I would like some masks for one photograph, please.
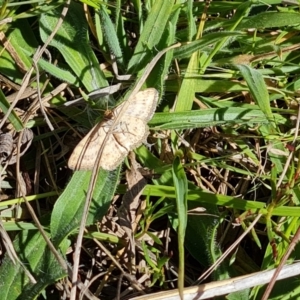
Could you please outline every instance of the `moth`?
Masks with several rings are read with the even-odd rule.
[[[132,150],[138,147],[145,142],[149,134],[148,122],[152,117],[155,111],[159,98],[159,94],[157,90],[153,88],[149,88],[143,91],[140,91],[133,96],[130,96],[127,101],[122,103],[112,110],[109,119],[105,119],[100,123],[94,126],[90,131],[79,143],[75,148],[68,161],[68,167],[73,170],[92,170],[94,166],[97,157],[98,151],[102,150],[100,161],[100,167],[106,170],[113,170],[117,168],[128,154]]]

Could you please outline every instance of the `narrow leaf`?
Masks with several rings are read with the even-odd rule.
[[[9,116],[8,118],[10,122],[14,127],[16,131],[20,131],[24,128],[22,122],[14,111],[14,109]],[[0,92],[0,110],[4,113],[6,113],[8,110],[10,106],[10,104],[7,100],[5,96],[2,91],[1,89]]]
[[[135,50],[131,60],[130,61],[128,67],[128,71],[131,72],[135,69],[139,70],[145,66],[145,59],[148,54],[149,56],[149,51],[157,51],[155,48],[159,42],[164,31],[167,22],[172,11],[173,3],[175,1],[168,0],[163,1],[155,1],[149,14]]]
[[[300,23],[300,17],[299,13],[289,12],[264,12],[266,13],[261,13],[250,18],[239,26],[239,28],[257,28],[259,29],[276,27],[289,26],[293,26]]]
[[[175,190],[176,198],[176,202],[178,218],[178,239],[179,261],[178,286],[181,299],[183,299],[184,279],[184,265],[185,267],[184,260],[185,262],[184,253],[184,248],[185,232],[187,224],[187,201],[188,185],[184,169],[180,162],[180,158],[177,156],[174,161],[172,171]]]
[[[262,74],[254,69],[246,65],[237,65],[237,67],[246,81],[252,95],[256,103],[260,108],[266,116],[268,120],[272,121],[273,117],[270,104],[269,95],[266,85],[263,78]]]
[[[156,113],[153,118],[149,123],[152,128],[163,129],[185,129],[198,127],[215,126],[225,124],[260,124],[264,123],[266,124],[270,123],[265,114],[260,110],[255,109],[232,107],[227,108],[218,108],[202,110],[196,110],[185,112],[169,113],[171,112],[163,113]],[[288,121],[285,117],[279,114],[273,114],[273,118],[272,121],[275,120],[277,124],[284,124]]]
[[[104,37],[111,52],[115,57],[115,59],[118,64],[118,65],[123,66],[124,64],[122,52],[122,50],[120,46],[116,32],[115,27],[108,15],[104,6],[103,5],[99,11],[101,23],[101,26]]]

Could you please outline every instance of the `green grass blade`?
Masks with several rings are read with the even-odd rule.
[[[24,127],[22,122],[18,116],[13,110],[9,116],[8,118],[10,122],[14,127],[16,131],[21,131]],[[0,110],[4,113],[6,113],[8,110],[10,106],[10,104],[7,100],[5,96],[2,91],[1,89],[0,92]]]
[[[106,9],[103,5],[99,11],[101,23],[101,26],[102,30],[105,40],[106,41],[110,51],[115,57],[115,59],[119,67],[124,67],[124,63],[122,51],[119,41],[117,36],[115,27],[108,15]]]
[[[174,55],[176,59],[188,58],[195,52],[213,44],[217,42],[222,38],[232,37],[236,37],[246,35],[242,32],[236,31],[227,32],[229,31],[225,31],[223,32],[211,33],[207,34],[200,39],[189,43],[183,44],[181,47],[174,50]]]
[[[270,123],[263,112],[261,110],[245,108],[233,107],[227,108],[217,108],[202,110],[196,110],[185,112],[169,113],[156,113],[152,120],[148,123],[152,128],[159,129],[182,129],[195,128],[227,124],[247,124],[251,125],[258,124],[266,124]],[[273,114],[273,120],[275,120],[277,124],[284,124],[288,121],[285,117],[279,114]]]
[[[251,2],[249,1],[245,1],[247,2],[243,3],[238,7],[236,12],[233,18],[233,24],[230,26],[229,31],[235,31],[238,26],[243,19],[250,13],[251,7]],[[227,37],[225,37],[216,44],[214,48],[210,53],[208,57],[202,66],[201,72],[204,73],[211,62],[213,58],[224,46],[228,41],[230,39]]]
[[[198,61],[198,53],[196,52],[192,54],[192,55],[188,65],[186,74],[185,74],[179,91],[177,100],[176,105],[174,111],[176,112],[187,111],[191,109],[192,107],[195,96],[195,92],[196,92],[195,88],[196,82],[190,75],[191,74],[196,70],[197,70],[199,66]]]
[[[48,73],[57,78],[63,81],[71,84],[77,86],[79,85],[78,78],[68,71],[58,67],[48,62],[43,59],[40,59],[38,63],[39,66]]]
[[[197,31],[197,24],[195,21],[194,15],[193,12],[193,7],[194,1],[192,0],[188,0],[186,3],[186,13],[188,25],[188,32],[187,41],[191,41],[195,38]]]
[[[156,87],[160,92],[162,96],[164,94],[165,84],[165,78],[168,74],[174,55],[174,50],[170,50],[162,57],[154,68],[146,81],[146,85],[150,87]],[[180,13],[180,9],[176,9],[170,17],[170,19],[167,25],[165,25],[169,27],[165,31],[157,48],[165,48],[175,43],[176,39],[176,26]]]
[[[239,28],[268,28],[286,26],[292,26],[300,23],[300,17],[298,13],[292,12],[265,12],[252,17],[251,17],[240,25]]]
[[[168,21],[172,11],[173,5],[173,1],[169,0],[163,1],[155,1],[145,23],[143,30],[139,39],[133,55],[128,65],[128,72],[132,74],[134,69],[138,70],[142,69],[145,65],[145,60],[149,55],[149,51],[157,51],[156,47],[159,43],[164,31],[164,29]]]
[[[253,69],[246,65],[238,65],[237,67],[240,71],[246,81],[250,91],[256,103],[269,121],[269,124],[262,124],[260,127],[260,131],[263,136],[269,136],[278,133],[277,126],[278,124],[271,109],[269,95],[267,88],[262,75],[257,71]],[[279,172],[281,171],[285,160],[286,159],[275,154],[270,152],[269,156],[273,164],[277,166]],[[273,141],[269,141],[271,142],[273,148],[281,151],[286,152],[285,146],[281,143],[273,143]]]
[[[187,199],[188,185],[185,172],[180,162],[180,158],[177,156],[174,161],[172,171],[175,191],[176,199],[176,203],[178,218],[178,239],[179,261],[178,284],[179,294],[183,300],[184,279],[185,275],[184,269],[185,265],[184,263],[185,259],[184,252],[185,254],[184,248],[185,234],[187,223]]]
[[[255,212],[259,210],[263,213],[267,213],[265,202],[248,200],[243,199],[235,197],[209,193],[203,191],[199,189],[189,189],[187,193],[187,201],[195,201],[201,203],[206,203],[229,207],[241,210],[252,210]],[[152,196],[163,197],[176,199],[175,188],[171,186],[161,185],[157,186],[151,185],[147,185],[142,194],[146,196],[150,194]],[[273,216],[284,216],[299,217],[300,213],[300,207],[280,206],[273,209]],[[117,190],[120,193],[125,193],[127,187],[123,186],[119,186]]]
[[[271,122],[273,121],[273,115],[270,104],[269,94],[265,83],[262,74],[254,69],[246,65],[237,65],[237,67],[246,81],[250,91],[256,103],[260,108],[264,114],[265,114],[267,119]]]

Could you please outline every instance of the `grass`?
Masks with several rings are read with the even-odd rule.
[[[178,289],[181,299],[188,291],[184,288],[201,283],[200,276],[217,261],[217,265],[204,282],[209,283],[276,268],[294,243],[298,233],[300,211],[298,126],[299,94],[299,3],[284,5],[279,1],[213,1],[209,2],[177,1],[133,1],[125,3],[119,0],[112,3],[87,1],[70,3],[66,12],[63,2],[2,2],[1,14],[0,77],[2,85],[0,100],[2,137],[14,139],[9,151],[0,146],[2,162],[1,181],[1,231],[3,250],[0,272],[1,299],[56,299],[70,296],[71,274],[75,258],[74,250],[92,175],[91,171],[72,171],[67,168],[68,157],[83,136],[102,119],[107,108],[112,108],[131,94],[135,86],[143,80],[147,66],[153,62],[153,69],[145,80],[142,89],[153,87],[159,91],[160,101],[154,116],[148,124],[151,130],[147,144],[138,148],[114,171],[99,170],[96,177],[80,256],[77,296],[85,289],[83,283],[88,283],[88,296],[94,295],[102,299],[129,298],[139,295]],[[298,280],[297,276],[276,283],[269,299],[299,298]],[[263,299],[266,286],[257,281],[254,286],[229,295],[230,299]],[[300,250],[298,244],[288,258],[288,264],[300,258]],[[154,64],[156,54],[177,42],[179,46],[169,50]],[[35,54],[39,45],[47,43],[47,51],[39,57]],[[132,75],[126,82],[118,75]],[[110,93],[120,82],[122,87],[114,93]],[[97,94],[93,92],[104,88],[107,93]],[[117,65],[118,77],[113,70],[113,62]],[[234,246],[226,257],[221,254]],[[71,100],[83,98],[70,106]]]

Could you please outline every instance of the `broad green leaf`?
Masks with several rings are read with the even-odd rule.
[[[38,47],[38,43],[34,35],[34,32],[29,24],[28,20],[23,19],[21,20],[17,20],[14,25],[13,30],[9,34],[8,38],[10,43],[17,55],[19,60],[19,64],[23,66],[26,71],[32,66],[32,57]]]
[[[18,262],[15,266],[7,254],[5,257],[0,268],[0,275],[1,297],[2,300],[12,300],[16,299],[29,300],[35,299],[47,286],[66,276],[66,274],[58,263],[56,259],[47,246],[44,239],[39,232],[22,230],[18,235],[14,242],[14,248],[20,259],[33,276],[37,282],[34,284],[30,282],[22,267]],[[67,247],[70,246],[66,242],[62,244],[60,249],[62,253],[66,253]]]
[[[55,245],[59,245],[63,239],[64,239],[78,228],[82,217],[82,212],[91,176],[92,171],[76,171],[62,194],[56,202],[51,217],[51,230],[52,240]],[[94,191],[89,214],[87,222],[87,226],[91,224],[96,220],[100,220],[106,213],[115,191],[119,176],[120,168],[112,172],[105,171],[101,169],[98,175],[96,185]]]
[[[6,38],[9,42],[11,47],[14,49],[15,55],[18,59],[18,65],[16,61],[16,58],[12,57],[10,52],[1,43],[0,48],[1,53],[0,58],[0,70],[2,75],[4,75],[12,80],[17,84],[21,84],[24,73],[31,67],[32,63],[32,57],[38,47],[38,43],[30,26],[27,19],[15,21],[12,29],[6,32]]]
[[[189,253],[202,265],[206,268],[208,268],[219,258],[222,253],[218,243],[217,229],[218,229],[220,223],[220,219],[215,216],[218,215],[218,210],[216,205],[207,203],[202,204],[189,202],[189,209],[196,208],[200,206],[206,208],[205,214],[194,215],[188,216],[187,228],[186,233],[185,246]],[[219,267],[216,273],[214,271],[213,276],[214,280],[220,280],[222,275]]]

